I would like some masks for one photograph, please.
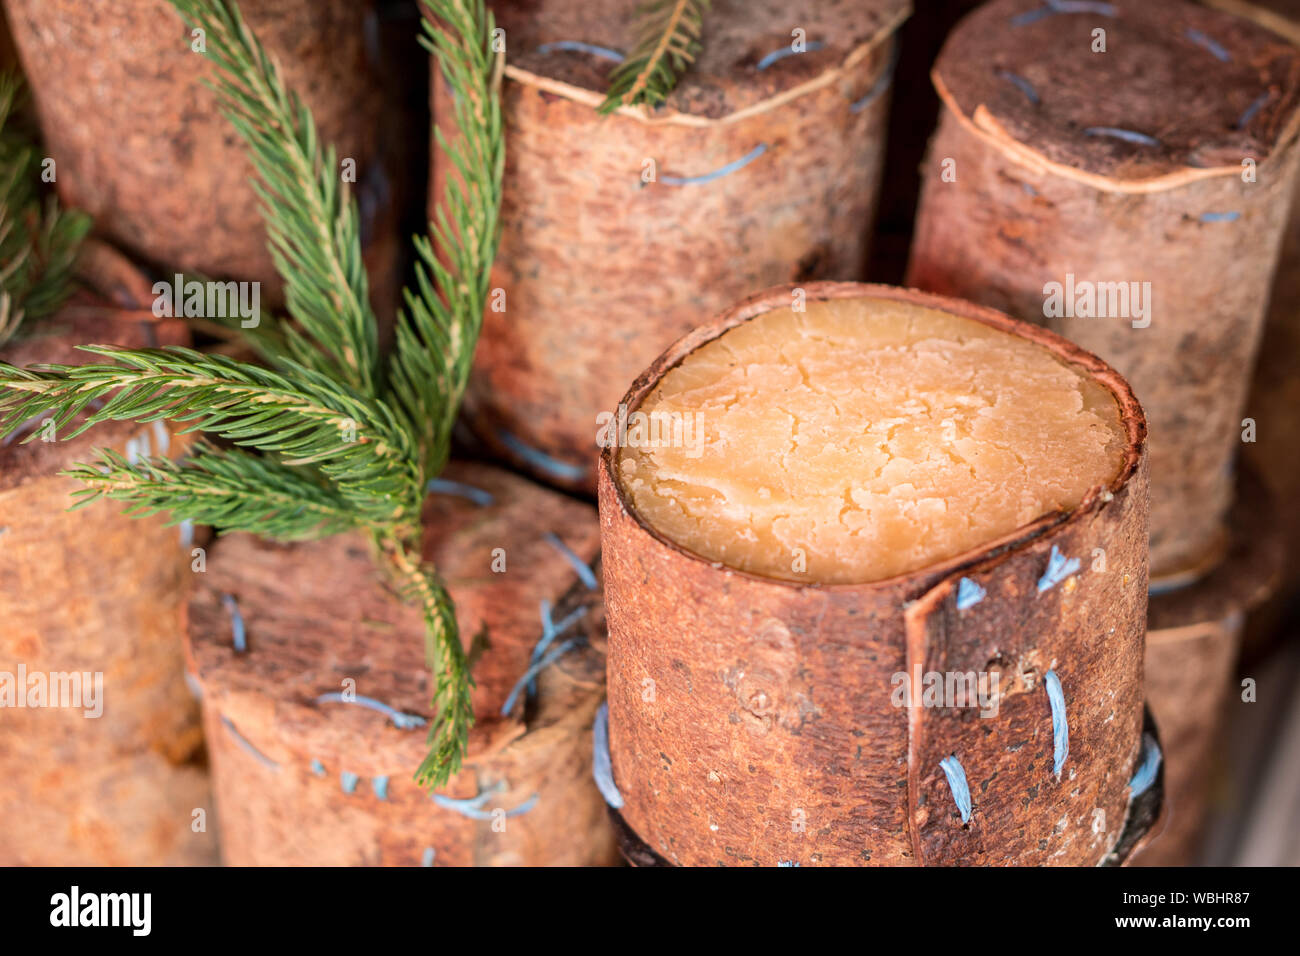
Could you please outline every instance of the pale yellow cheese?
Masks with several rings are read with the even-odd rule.
[[[1110,391],[1030,341],[945,312],[879,299],[808,302],[805,312],[786,308],[765,313],[696,350],[666,376],[631,418],[616,454],[618,478],[642,520],[673,542],[709,560],[767,577],[811,583],[863,583],[914,571],[981,546],[1054,510],[1074,508],[1091,487],[1109,484],[1120,470],[1125,442],[1118,406]]]

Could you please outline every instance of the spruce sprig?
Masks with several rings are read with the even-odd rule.
[[[599,108],[599,113],[608,114],[623,106],[644,105],[652,108],[664,102],[699,51],[703,17],[711,0],[646,0],[638,6],[634,46],[628,57],[611,72],[606,98]]]
[[[18,368],[0,364],[0,435],[12,434],[26,422],[50,416],[57,431],[72,424],[70,438],[103,421],[176,421],[243,447],[219,447],[202,440],[181,464],[157,458],[130,461],[110,451],[67,472],[84,481],[77,506],[103,497],[127,503],[132,515],[156,513],[288,541],[365,528],[401,596],[419,606],[426,628],[426,655],[435,678],[428,754],[416,777],[430,788],[443,785],[461,766],[473,717],[470,667],[461,646],[452,602],[435,569],[421,559],[420,514],[426,485],[448,459],[452,423],[467,380],[496,252],[504,152],[499,97],[502,57],[492,50],[493,19],[482,0],[421,0],[442,26],[427,39],[457,97],[458,136],[439,138],[459,175],[419,251],[425,266],[398,322],[396,348],[388,363],[379,363],[353,196],[335,183],[334,150],[321,149],[310,113],[284,85],[277,67],[240,16],[234,0],[170,0],[186,20],[204,30],[206,53],[218,67],[215,90],[254,158],[275,265],[285,281],[292,325],[253,341],[270,368],[180,348],[136,350],[87,346],[112,364]]]
[[[24,318],[39,319],[54,313],[72,291],[72,276],[79,247],[91,228],[91,218],[79,211],[61,209],[54,195],[43,197],[38,187],[40,167],[32,138],[13,120],[23,88],[21,80],[14,74],[4,73],[0,75],[0,346],[14,335]]]
[[[253,184],[262,201],[272,259],[285,284],[286,307],[297,324],[284,330],[288,353],[296,362],[349,384],[365,395],[377,395],[377,325],[369,299],[368,279],[361,253],[359,214],[346,182],[342,182],[334,147],[322,148],[311,113],[296,94],[286,88],[277,65],[246,25],[235,3],[210,0],[170,0],[185,20],[204,32],[205,52],[217,67],[217,76],[211,83],[223,111],[244,140],[260,181]]]

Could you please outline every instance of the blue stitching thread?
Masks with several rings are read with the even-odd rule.
[[[622,62],[625,58],[624,54],[610,48],[600,46],[579,41],[558,41],[540,45],[535,52],[541,54],[549,54],[553,52],[579,52],[586,53],[616,62]]]
[[[332,702],[354,704],[385,714],[398,729],[408,730],[424,726],[427,722],[426,718],[416,715],[407,714],[373,698],[358,695],[350,699],[345,698],[341,692],[332,692],[319,695],[314,701],[319,704]]]
[[[342,772],[340,775],[340,785],[343,792],[347,794],[354,793],[359,780],[359,775],[351,772]]]
[[[184,676],[185,683],[193,698],[200,701],[203,699],[203,689],[195,675],[187,671]]]
[[[232,636],[233,647],[236,653],[244,653],[247,649],[245,623],[237,602],[233,595],[224,592],[220,597],[223,605],[227,610],[231,618]]]
[[[432,794],[430,798],[437,805],[475,820],[493,820],[493,812],[481,809],[493,795],[505,789],[504,784],[497,784],[473,798],[461,799],[452,798],[439,794]],[[504,813],[507,818],[521,815],[532,809],[540,799],[540,795],[535,793],[517,807]]]
[[[968,823],[971,817],[971,797],[964,769],[955,755],[950,755],[939,762],[945,774],[956,805],[961,817],[963,824]]]
[[[1193,28],[1187,28],[1186,37],[1194,43],[1204,48],[1216,58],[1222,62],[1231,62],[1231,55],[1222,45],[1202,32]]]
[[[795,861],[779,861],[777,865],[779,867],[800,867],[799,863]]]
[[[862,98],[850,104],[850,112],[854,114],[859,113],[885,92],[892,83],[897,65],[899,52],[899,47],[896,42],[891,51],[890,61],[882,74]]]
[[[1142,762],[1129,783],[1131,800],[1145,792],[1155,780],[1162,758],[1160,748],[1154,737],[1144,732],[1142,739]]]
[[[388,801],[388,796],[389,776],[377,776],[372,779],[372,787],[377,798],[382,801]]]
[[[539,607],[543,632],[530,655],[530,665],[538,663],[555,638],[563,634],[588,612],[586,605],[576,609],[557,624],[552,620],[552,608],[549,601],[541,600]],[[528,684],[528,694],[536,694],[536,682],[535,677]]]
[[[558,550],[561,554],[572,566],[576,573],[588,590],[594,590],[598,587],[598,583],[590,567],[585,563],[554,533],[548,531],[544,535],[545,540]]]
[[[1153,146],[1157,147],[1161,145],[1159,140],[1146,134],[1121,128],[1100,126],[1085,128],[1084,133],[1089,136],[1102,136],[1114,138],[1127,142],[1140,145]]]
[[[986,595],[986,591],[975,581],[962,577],[958,583],[956,606],[958,611],[966,610],[982,601]]]
[[[1211,212],[1202,213],[1199,217],[1199,221],[1206,223],[1225,222],[1231,222],[1235,221],[1240,217],[1240,213],[1235,211],[1221,213]]]
[[[1047,0],[1046,6],[1025,12],[1010,18],[1012,26],[1023,26],[1057,14],[1080,13],[1093,13],[1112,18],[1117,15],[1113,5],[1105,2],[1089,2],[1089,0]]]
[[[1267,102],[1270,98],[1271,94],[1266,91],[1254,100],[1242,115],[1237,122],[1237,129],[1244,129]]]
[[[1079,570],[1080,566],[1080,559],[1066,559],[1055,544],[1053,545],[1050,554],[1047,568],[1037,583],[1037,591],[1041,593],[1055,586]]]
[[[1045,674],[1044,680],[1050,704],[1054,742],[1054,773],[1058,779],[1069,752],[1068,726],[1063,691],[1059,678],[1053,668]]]
[[[313,759],[310,766],[311,772],[317,776],[326,776],[326,771],[322,763],[319,759]]]
[[[263,753],[257,748],[240,733],[228,717],[222,715],[221,720],[226,729],[241,747],[269,769],[279,771],[280,764]]]
[[[184,519],[178,523],[178,532],[180,541],[182,548],[188,549],[192,546],[194,538],[194,522],[190,519]]]
[[[765,70],[774,63],[791,56],[806,52],[815,52],[825,47],[823,41],[813,41],[806,44],[804,50],[797,51],[791,46],[782,47],[765,55],[756,65],[756,69],[760,71]]]
[[[1030,82],[1022,76],[1006,69],[999,69],[995,71],[998,76],[1007,80],[1017,87],[1029,100],[1034,105],[1039,105],[1040,99],[1036,91]]]
[[[436,856],[436,851],[434,847],[430,846],[425,848],[422,856],[421,863],[421,867],[432,867]]]
[[[709,173],[691,177],[679,177],[666,175],[660,176],[658,181],[663,184],[672,186],[701,185],[713,181],[745,167],[765,153],[769,146],[765,143],[761,143],[744,156]]]
[[[609,806],[619,810],[624,804],[624,799],[621,795],[613,778],[608,736],[608,703],[603,701],[598,710],[593,725],[593,756],[592,769],[593,779],[599,791]]]
[[[526,444],[514,435],[503,429],[498,429],[498,437],[508,450],[519,457],[526,463],[537,469],[562,479],[575,480],[582,478],[586,471],[585,467],[570,464],[556,459],[545,453]]]
[[[481,507],[491,506],[495,500],[493,495],[489,492],[464,483],[447,479],[435,478],[428,481],[426,488],[426,492],[462,497]]]
[[[525,686],[531,683],[541,671],[548,667],[579,643],[579,639],[571,639],[564,642],[553,651],[531,665],[519,679],[513,687],[504,704],[501,711],[502,716],[508,716],[513,709],[520,693],[524,690]]]

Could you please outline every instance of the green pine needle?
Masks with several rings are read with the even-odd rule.
[[[170,0],[186,22],[203,30],[206,54],[218,68],[213,86],[224,112],[244,140],[260,181],[253,184],[262,200],[272,258],[285,284],[286,305],[297,326],[285,330],[288,358],[349,384],[367,396],[377,395],[377,325],[369,300],[368,277],[362,260],[358,211],[347,184],[341,182],[334,148],[322,149],[312,115],[296,94],[286,89],[277,66],[244,22],[235,3],[224,0]]]
[[[261,456],[200,441],[188,452],[182,465],[162,457],[148,458],[132,463],[113,450],[100,450],[97,462],[75,466],[63,473],[82,481],[85,487],[74,493],[78,508],[103,498],[129,503],[129,516],[140,517],[171,511],[170,526],[188,520],[222,529],[223,533],[239,531],[259,534],[283,541],[310,540],[349,530],[358,524],[357,510],[333,488],[311,479],[308,474]]]
[[[645,105],[652,108],[664,102],[699,51],[703,17],[711,0],[645,0],[637,9],[636,42],[629,56],[612,71],[606,98],[599,108],[599,113],[608,114],[623,106]]]

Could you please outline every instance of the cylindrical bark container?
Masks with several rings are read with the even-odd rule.
[[[1233,679],[1246,615],[1268,597],[1277,582],[1284,552],[1282,534],[1275,522],[1275,502],[1258,477],[1248,471],[1242,474],[1237,501],[1229,517],[1234,539],[1228,556],[1211,574],[1190,586],[1150,596],[1145,672],[1148,703],[1160,727],[1164,755],[1166,811],[1164,827],[1134,859],[1136,865],[1189,865],[1197,863],[1207,814],[1224,766],[1222,726],[1234,692]]]
[[[163,865],[208,863],[216,858],[212,826],[194,811],[211,807],[206,772],[199,763],[202,742],[197,709],[185,686],[180,627],[190,576],[190,550],[161,517],[130,519],[120,503],[100,501],[74,512],[72,494],[81,484],[59,473],[107,446],[123,454],[178,454],[184,440],[163,424],[105,423],[71,441],[21,441],[43,423],[31,422],[0,449],[0,673],[0,790],[0,865]],[[7,346],[0,357],[14,365],[87,362],[73,346],[90,342],[137,347],[185,343],[188,335],[179,320],[156,320],[150,312],[111,308],[80,294],[54,316]]]
[[[630,42],[637,0],[547,0],[497,9],[509,43],[503,101],[507,142],[501,244],[492,281],[496,292],[487,310],[465,407],[469,422],[495,453],[555,485],[594,491],[600,412],[612,412],[624,388],[660,351],[698,322],[756,287],[815,278],[856,279],[862,275],[883,155],[893,32],[909,11],[908,0],[829,0],[795,11],[777,0],[715,1],[703,18],[703,50],[662,108],[649,112],[627,108],[604,118],[597,113],[612,67]],[[452,108],[434,69],[433,118],[445,131],[455,125]],[[438,202],[447,170],[447,159],[436,152],[430,202]]]
[[[1124,828],[1143,726],[1142,661],[1147,589],[1145,427],[1141,409],[1121,377],[1099,360],[1048,331],[965,302],[882,286],[816,283],[804,287],[808,302],[868,297],[935,309],[1032,341],[1116,399],[1124,448],[1118,474],[1108,486],[1094,486],[1073,511],[1051,513],[977,548],[916,571],[867,584],[803,585],[734,570],[679,547],[642,519],[614,471],[615,448],[600,459],[600,510],[609,638],[609,737],[614,782],[623,798],[622,819],[642,841],[672,864],[785,865],[1097,864],[1107,859]],[[895,679],[933,672],[998,674],[1003,690],[996,715],[982,720],[969,710],[897,705]],[[792,286],[754,295],[672,345],[635,383],[623,401],[635,411],[668,372],[699,348],[770,310],[791,304]],[[1059,679],[1068,734],[1068,759],[1056,775],[1051,681]],[[959,761],[973,801],[965,823],[940,762]]]
[[[1233,459],[1242,439],[1242,411],[1295,177],[1300,55],[1278,37],[1236,17],[1173,0],[1115,0],[1104,13],[1052,10],[1033,0],[996,0],[968,16],[951,35],[931,75],[946,107],[928,156],[909,273],[911,285],[978,301],[1052,328],[1113,364],[1131,382],[1151,425],[1151,570],[1153,582],[1189,581],[1215,564],[1227,545],[1222,521],[1230,503]]]
[[[356,534],[288,547],[237,534],[220,540],[189,611],[189,665],[201,691],[226,863],[237,865],[591,865],[611,863],[617,856],[601,799],[591,780],[591,723],[603,693],[604,624],[600,590],[588,564],[597,554],[599,533],[592,508],[490,466],[457,464],[434,489],[425,512],[425,558],[434,562],[455,600],[460,630],[473,663],[475,719],[464,769],[433,798],[412,779],[426,752],[426,720],[431,692],[420,613],[397,599],[381,581],[366,541]],[[534,659],[549,662],[536,676],[536,696],[525,693],[521,681]]]
[[[76,0],[5,0],[11,27],[32,89],[47,149],[56,162],[58,191],[65,202],[93,214],[98,230],[161,268],[263,283],[263,303],[279,301],[281,284],[271,261],[245,147],[203,81],[215,75],[205,56],[191,50],[192,34],[167,0],[135,0],[131,3]],[[372,3],[351,0],[250,0],[240,5],[248,23],[279,64],[286,83],[312,111],[322,143],[336,145],[339,161],[353,159],[367,245],[377,300],[392,302],[391,279],[382,273],[393,257],[387,176],[378,148],[379,88],[365,49]]]

